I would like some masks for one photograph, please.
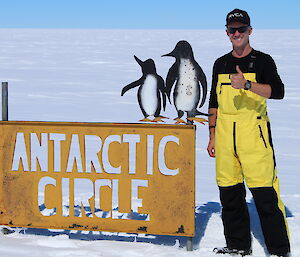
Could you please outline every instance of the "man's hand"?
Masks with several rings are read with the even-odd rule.
[[[236,89],[239,89],[244,88],[245,84],[247,80],[245,79],[243,74],[238,65],[236,67],[237,74],[233,74],[231,77],[231,86]]]
[[[215,139],[213,138],[211,138],[208,145],[207,150],[210,157],[215,157]]]

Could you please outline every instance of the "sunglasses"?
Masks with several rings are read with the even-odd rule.
[[[237,31],[240,33],[244,33],[248,30],[249,26],[244,26],[236,28],[232,27],[227,27],[227,29],[228,33],[233,34]]]

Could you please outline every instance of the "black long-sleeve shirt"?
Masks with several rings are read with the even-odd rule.
[[[243,73],[251,72],[256,74],[256,79],[257,83],[268,84],[271,86],[271,94],[270,99],[282,99],[284,96],[284,85],[279,75],[278,74],[276,65],[274,61],[270,55],[261,52],[253,49],[248,55],[242,58],[237,58],[233,56],[231,52],[221,57],[216,60],[213,69],[213,74],[211,91],[210,93],[209,108],[218,108],[218,104],[217,97],[216,88],[218,80],[218,74],[232,74],[237,73],[236,69],[236,65],[238,65]]]

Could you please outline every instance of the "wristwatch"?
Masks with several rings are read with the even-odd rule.
[[[251,87],[252,86],[251,81],[247,80],[244,86],[245,91],[246,90],[249,90]]]

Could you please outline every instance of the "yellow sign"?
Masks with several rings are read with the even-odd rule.
[[[0,125],[0,169],[0,224],[21,227],[90,230],[188,236],[194,236],[195,126],[189,125],[164,125],[84,123],[35,122],[24,122],[2,121]]]

